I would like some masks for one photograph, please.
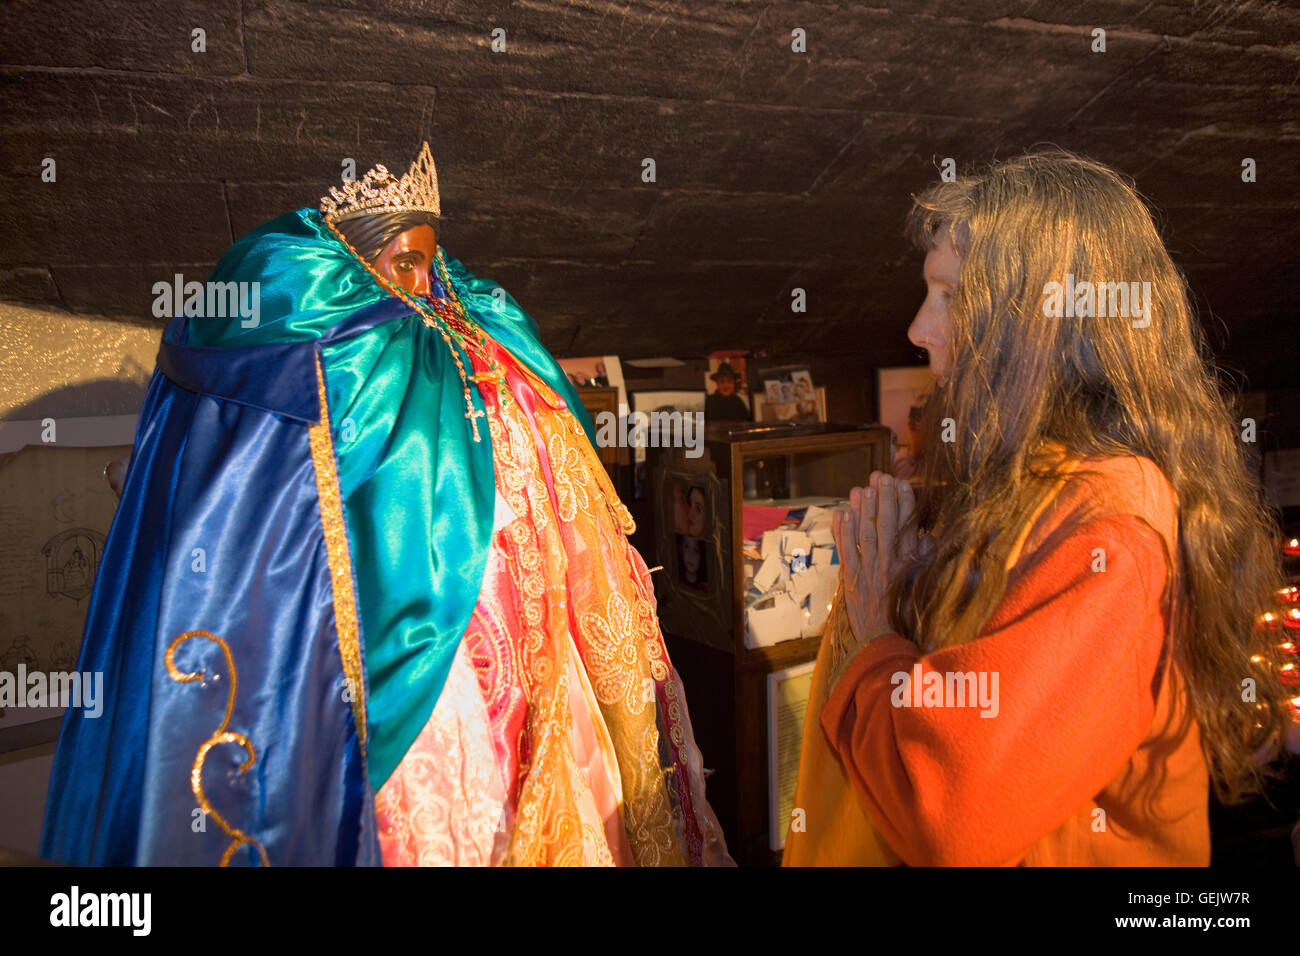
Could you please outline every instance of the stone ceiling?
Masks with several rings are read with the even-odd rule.
[[[951,156],[960,170],[1049,142],[1106,161],[1132,177],[1152,203],[1173,257],[1187,275],[1214,349],[1257,388],[1296,383],[1295,249],[1300,245],[1300,8],[1261,0],[1210,2],[943,0],[865,4],[803,2],[521,3],[396,0],[7,1],[0,47],[0,159],[8,187],[0,211],[0,297],[152,322],[152,284],[177,272],[201,279],[232,239],[278,213],[315,202],[347,159],[404,170],[422,139],[430,139],[439,165],[448,251],[502,284],[537,318],[548,346],[558,354],[691,355],[732,347],[862,357],[865,366],[917,363],[904,332],[921,296],[920,262],[899,231],[911,195],[938,177],[938,163]],[[807,290],[807,313],[790,312],[793,287]],[[45,157],[57,160],[57,182],[40,182]],[[793,29],[806,31],[807,53],[791,51]],[[1257,182],[1242,182],[1242,160],[1256,160]],[[1106,52],[1092,52],[1094,27],[1106,30]],[[193,29],[205,30],[206,52],[192,51]],[[506,52],[492,51],[493,29],[505,30]],[[642,182],[643,159],[655,160],[656,181]]]

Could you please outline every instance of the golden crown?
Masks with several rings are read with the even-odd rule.
[[[425,142],[406,175],[399,179],[393,176],[384,165],[378,164],[357,181],[345,182],[341,187],[330,187],[329,194],[321,198],[320,212],[328,222],[337,222],[369,214],[392,212],[425,211],[440,217],[440,198],[436,170],[429,144]]]

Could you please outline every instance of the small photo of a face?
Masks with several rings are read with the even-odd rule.
[[[707,551],[707,541],[679,533],[676,537],[677,578],[680,583],[708,594]]]
[[[709,517],[708,493],[702,485],[696,485],[679,480],[674,482],[673,490],[674,508],[674,530],[677,534],[700,538],[708,537]]]
[[[707,513],[707,500],[705,490],[699,486],[691,486],[687,492],[687,533],[695,537],[701,538],[705,537]]]

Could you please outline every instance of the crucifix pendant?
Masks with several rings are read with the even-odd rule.
[[[481,437],[478,428],[477,419],[485,416],[484,412],[474,408],[470,394],[467,390],[465,393],[467,410],[465,417],[471,422],[473,437],[473,441],[477,443],[481,441]]]

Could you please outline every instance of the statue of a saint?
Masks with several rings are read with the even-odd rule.
[[[682,687],[663,646],[648,568],[626,539],[634,526],[595,454],[587,414],[526,313],[496,284],[476,277],[442,250],[437,175],[427,143],[404,177],[379,166],[328,193],[319,207],[282,215],[239,240],[225,254],[208,284],[259,303],[255,315],[207,315],[199,301],[166,330],[91,605],[78,669],[104,673],[104,714],[96,720],[70,709],[56,755],[41,851],[57,861],[102,864],[704,864],[730,861],[710,807]]]

